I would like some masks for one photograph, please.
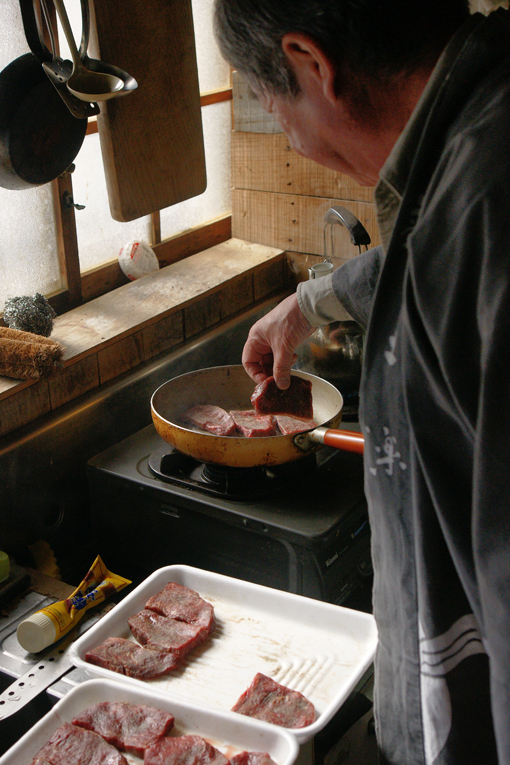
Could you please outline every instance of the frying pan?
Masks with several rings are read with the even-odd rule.
[[[185,419],[184,414],[191,407],[197,404],[214,404],[226,410],[253,409],[250,398],[256,386],[241,365],[208,368],[187,373],[163,383],[153,394],[151,400],[151,411],[154,424],[159,435],[177,450],[200,461],[232,467],[249,467],[278,465],[300,459],[323,444],[348,451],[363,452],[364,440],[362,434],[333,429],[341,422],[343,402],[342,396],[334,386],[320,378],[304,372],[293,371],[292,374],[312,381],[313,417],[319,427],[296,436],[288,435],[249,438],[232,436],[226,437],[218,436],[193,429]]]
[[[51,60],[52,56],[46,47],[42,46],[32,0],[20,0],[25,32],[32,52],[23,55],[11,62],[0,74],[0,187],[17,190],[38,186],[49,182],[61,175],[72,164],[84,140],[88,119],[78,119],[73,116],[42,67],[42,60]]]

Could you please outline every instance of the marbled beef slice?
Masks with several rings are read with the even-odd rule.
[[[315,718],[315,706],[301,694],[278,683],[265,675],[258,673],[249,687],[239,698],[231,711],[262,720],[287,728],[301,728],[311,724]]]
[[[170,582],[146,602],[145,608],[156,612],[161,615],[191,624],[195,624],[205,628],[209,633],[213,631],[215,626],[213,606],[200,597],[198,593],[188,587],[174,582]]]
[[[63,723],[55,732],[45,745],[41,748],[32,761],[32,765],[40,765],[46,761],[52,765],[72,765],[84,763],[88,765],[128,765],[126,758],[114,747],[106,742],[101,736],[91,731],[73,725],[69,723]]]
[[[144,765],[229,765],[227,758],[217,749],[200,736],[194,735],[188,735],[177,737],[170,737],[163,739],[152,747],[146,750],[144,757]]]
[[[273,415],[262,415],[253,410],[233,410],[230,413],[238,429],[244,436],[249,438],[256,437],[265,437],[277,435],[276,424]]]
[[[73,724],[88,730],[92,730],[118,749],[142,758],[145,750],[156,743],[170,731],[174,724],[174,718],[171,714],[147,705],[136,705],[125,702],[102,701],[90,706],[72,720]]]
[[[223,409],[217,406],[206,404],[201,405],[196,405],[187,410],[184,416],[191,423],[202,430],[205,430],[219,436],[226,436],[235,435],[236,431],[236,427],[229,414]]]
[[[287,415],[274,415],[280,432],[284,435],[293,435],[308,430],[313,429],[318,426],[312,418],[305,418]]]
[[[264,752],[243,751],[230,758],[231,765],[276,765],[276,764],[269,754]]]
[[[279,390],[272,376],[257,385],[251,397],[251,401],[256,411],[262,414],[286,414],[309,418],[313,418],[312,385],[310,381],[297,376],[291,375],[290,387],[286,390]]]
[[[148,609],[144,609],[128,619],[128,624],[133,635],[142,645],[162,651],[167,651],[177,657],[182,662],[187,654],[195,647],[206,639],[208,632],[203,626],[191,624],[162,616]]]
[[[178,668],[181,664],[180,657],[166,651],[156,650],[140,645],[134,641],[118,637],[109,637],[103,643],[87,652],[85,656],[85,661],[110,670],[126,676],[142,680],[152,680],[166,675]]]

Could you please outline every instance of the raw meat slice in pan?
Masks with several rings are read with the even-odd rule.
[[[316,422],[310,418],[305,418],[287,415],[277,415],[275,417],[280,432],[284,435],[296,434],[308,430],[316,428],[317,426]]]
[[[187,410],[185,414],[185,418],[198,428],[208,431],[219,436],[224,436],[235,435],[236,431],[235,425],[230,415],[224,409],[213,405],[205,404],[203,405],[196,405]]]
[[[221,752],[201,737],[196,735],[187,735],[178,737],[167,737],[146,751],[144,757],[144,765],[228,765],[229,761]]]
[[[207,630],[203,626],[190,624],[162,616],[146,608],[128,619],[128,624],[134,637],[143,645],[162,651],[167,651],[176,657],[182,662],[187,654],[195,647],[204,641],[208,634]]]
[[[69,723],[64,723],[55,732],[47,742],[39,751],[32,761],[32,765],[41,765],[46,762],[52,765],[71,765],[75,763],[87,763],[87,765],[128,765],[126,758],[114,747],[106,742],[102,737],[95,733],[73,725]]]
[[[110,670],[126,676],[142,680],[152,680],[166,675],[178,668],[181,663],[179,656],[167,651],[155,650],[138,644],[131,640],[119,637],[109,637],[103,643],[87,652],[84,659],[90,663]]]
[[[188,587],[171,581],[161,590],[149,599],[145,604],[145,608],[164,616],[188,623],[203,626],[210,632],[214,629],[215,624],[213,606],[202,599],[198,593]]]
[[[230,413],[238,429],[244,436],[249,438],[254,437],[264,437],[277,435],[276,424],[272,415],[262,415],[253,410],[233,410]]]
[[[269,377],[261,383],[256,386],[250,400],[256,411],[262,414],[288,414],[300,417],[313,418],[312,385],[310,381],[303,378],[292,375],[290,385],[287,390],[281,390],[277,387],[273,376]]]
[[[259,672],[249,687],[239,698],[231,711],[262,720],[287,728],[301,728],[311,724],[315,719],[315,709],[313,704],[300,693],[284,686]]]
[[[91,705],[73,719],[72,724],[93,731],[121,751],[143,758],[144,750],[155,744],[171,730],[174,724],[174,716],[166,712],[147,705],[136,705],[125,702],[113,702],[105,701]]]
[[[230,758],[231,765],[277,765],[268,753],[261,752],[243,751]]]

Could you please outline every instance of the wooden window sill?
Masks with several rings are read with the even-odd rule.
[[[183,344],[214,326],[288,286],[290,277],[284,250],[230,238],[206,250],[167,266],[154,273],[109,292],[56,318],[51,336],[65,347],[63,366],[48,380],[22,381],[0,376],[0,436],[5,435],[160,354]]]

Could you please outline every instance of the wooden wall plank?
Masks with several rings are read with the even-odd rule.
[[[219,293],[215,292],[198,301],[189,306],[184,309],[184,317],[185,335],[187,339],[192,337],[204,331],[220,322],[221,318],[221,302]]]
[[[102,384],[137,366],[142,362],[144,357],[143,342],[143,332],[139,331],[109,345],[98,352],[98,357],[100,381]]]
[[[257,133],[281,133],[282,131],[277,121],[272,114],[266,112],[252,90],[242,78],[235,70],[232,74],[233,110],[233,115],[234,129],[237,131],[245,131]]]
[[[2,401],[0,423],[0,436],[5,435],[22,426],[38,418],[47,413],[51,410],[48,382],[44,380],[31,385],[25,389],[21,389],[17,394]]]
[[[183,312],[177,311],[155,323],[146,327],[143,331],[143,337],[144,359],[147,360],[159,354],[169,350],[184,341]]]
[[[232,197],[233,213],[233,236],[262,244],[302,253],[321,255],[326,255],[324,244],[324,216],[331,206],[343,204],[345,200],[234,189]],[[352,202],[348,207],[364,225],[371,237],[373,246],[380,243],[374,206],[364,202]],[[334,252],[337,257],[348,259],[358,254],[358,248],[351,243],[347,229],[340,225],[333,225],[332,230],[334,237]],[[329,238],[325,244],[329,251]]]
[[[337,200],[373,202],[373,188],[359,185],[348,176],[335,172],[301,156],[291,148],[288,139],[284,134],[273,135],[233,132],[232,137],[232,186],[238,188],[332,198]]]
[[[221,309],[221,314],[222,320],[237,313],[253,304],[254,300],[253,289],[253,274],[246,274],[230,282],[220,291]]]
[[[73,364],[65,367],[48,380],[50,394],[51,406],[53,410],[66,403],[91,390],[100,384],[98,366],[97,354],[93,354]]]
[[[272,263],[267,267],[254,274],[254,297],[256,302],[268,297],[272,294],[280,291],[285,287],[289,285],[289,273],[286,260],[282,260]]]

